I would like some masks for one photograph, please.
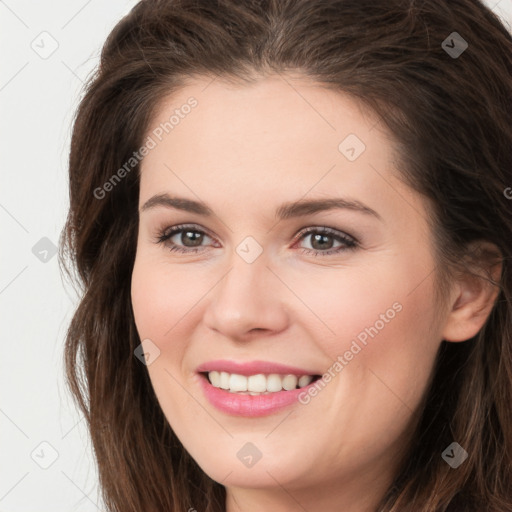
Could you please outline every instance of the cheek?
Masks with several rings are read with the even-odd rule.
[[[195,379],[196,375],[191,373],[191,363],[187,358],[193,338],[204,313],[204,302],[219,278],[218,273],[204,268],[200,269],[192,264],[172,265],[164,258],[145,252],[143,248],[137,255],[132,274],[131,289],[132,304],[136,328],[141,340],[149,339],[158,347],[159,355],[147,368],[155,391],[160,400],[166,404],[166,412],[174,412],[173,416],[179,415],[180,411],[174,409],[177,404],[181,404],[189,398],[178,383],[185,377]]]
[[[431,331],[434,313],[434,296],[431,277],[425,279],[420,286],[416,287],[425,267],[411,263],[393,261],[390,265],[380,262],[368,268],[317,269],[309,272],[282,273],[286,282],[299,300],[288,302],[295,315],[294,318],[311,330],[313,338],[324,346],[327,352],[333,355],[342,347],[343,340],[359,337],[364,343],[365,333],[369,338],[368,329],[374,332],[376,327],[380,335],[386,331],[407,332],[411,330],[420,336]],[[404,336],[396,336],[397,343]]]
[[[131,293],[133,310],[138,332],[141,337],[154,338],[160,341],[173,335],[188,314],[193,314],[193,306],[209,291],[208,283],[203,279],[198,279],[196,274],[189,272],[183,267],[172,266],[141,253],[136,259],[132,275]]]
[[[367,396],[368,402],[375,403],[394,393],[407,404],[414,408],[425,390],[441,340],[440,327],[436,325],[433,280],[433,275],[421,281],[429,264],[427,255],[422,258],[412,258],[377,263],[367,270],[343,268],[336,274],[330,269],[322,274],[318,272],[308,279],[298,276],[289,280],[296,294],[302,298],[314,315],[306,313],[310,320],[300,320],[303,327],[307,326],[310,336],[331,362],[332,371],[337,374],[341,371],[351,380],[351,385],[373,391],[373,396]],[[332,369],[339,356],[343,357],[342,370],[339,365]]]
[[[158,356],[146,367],[155,393],[162,408],[168,419],[172,418],[173,428],[186,423],[189,416],[190,397],[184,390],[182,383],[182,366],[187,351],[188,335],[195,324],[193,306],[205,292],[199,289],[199,281],[194,282],[184,270],[179,268],[170,273],[168,265],[152,258],[142,251],[137,255],[132,274],[131,293],[133,312],[138,334],[141,340],[151,340],[159,350]]]

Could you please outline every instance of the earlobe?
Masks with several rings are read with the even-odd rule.
[[[473,263],[468,266],[468,271],[456,280],[454,298],[451,303],[451,310],[446,320],[442,335],[444,340],[451,342],[460,342],[469,340],[481,331],[493,308],[499,293],[499,285],[502,268],[501,253],[495,245],[484,242],[479,242],[477,247],[479,256],[477,264],[473,258]],[[477,250],[472,250],[474,256]]]

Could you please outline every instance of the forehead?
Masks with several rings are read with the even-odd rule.
[[[186,169],[189,176],[199,173],[215,176],[220,180],[239,178],[242,182],[252,175],[263,181],[291,178],[298,183],[308,183],[312,177],[319,177],[335,164],[340,171],[348,172],[362,168],[365,162],[379,162],[380,166],[391,161],[391,138],[383,131],[372,113],[344,94],[327,89],[307,79],[288,76],[271,76],[251,84],[236,85],[218,79],[196,79],[161,102],[147,130],[147,135],[155,141],[155,146],[144,158],[142,169],[161,167],[164,162],[178,169]],[[310,170],[309,177],[300,171]]]
[[[190,139],[190,131],[194,132],[195,146],[200,148],[202,142],[207,143],[228,144],[235,150],[253,153],[268,147],[269,143],[284,150],[298,143],[308,141],[310,145],[322,143],[325,148],[329,147],[337,152],[339,143],[345,134],[354,133],[363,141],[371,138],[369,132],[376,126],[377,118],[367,109],[363,110],[361,105],[343,93],[327,89],[309,79],[278,75],[268,77],[251,84],[236,85],[219,79],[196,79],[161,102],[156,114],[149,127],[148,133],[169,122],[172,117],[172,138],[176,145]],[[193,97],[197,105],[189,109],[187,104]],[[301,151],[301,146],[294,148],[296,153]],[[178,116],[172,116],[177,111]]]

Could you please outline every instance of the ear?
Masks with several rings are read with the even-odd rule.
[[[492,243],[483,241],[474,242],[468,247],[467,266],[467,271],[454,278],[453,293],[449,303],[450,308],[442,333],[443,339],[450,342],[460,342],[465,341],[473,337],[481,330],[490,314],[499,292],[499,285],[502,268],[502,255],[499,249]]]

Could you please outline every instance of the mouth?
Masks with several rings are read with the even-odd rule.
[[[237,416],[250,417],[264,416],[301,403],[300,399],[302,394],[308,393],[310,387],[316,386],[322,375],[313,370],[304,367],[290,366],[276,362],[256,360],[243,362],[230,360],[216,360],[203,363],[196,370],[196,374],[205,397],[210,404],[218,410],[226,414]]]
[[[320,379],[321,375],[315,374],[311,375],[299,374],[283,374],[271,373],[269,374],[261,373],[250,375],[244,375],[222,371],[210,371],[208,372],[200,372],[201,376],[208,381],[209,384],[215,388],[240,395],[249,395],[254,396],[267,395],[284,391],[291,391],[304,388]]]
[[[240,373],[232,373],[225,371],[212,370],[198,372],[199,382],[205,397],[210,404],[220,412],[233,416],[252,418],[271,415],[286,408],[299,405],[301,395],[309,392],[309,388],[314,387],[322,376],[317,374],[289,373],[259,373],[244,375]]]

